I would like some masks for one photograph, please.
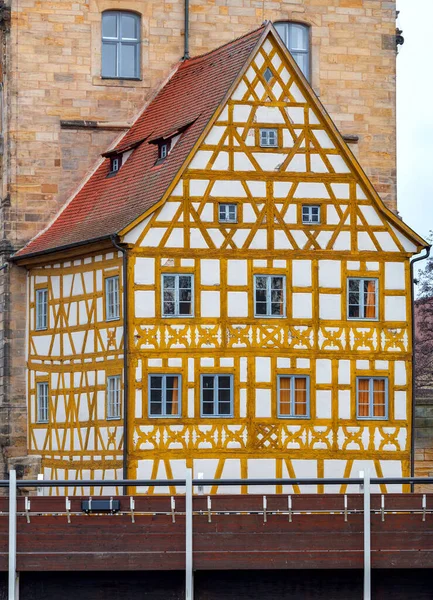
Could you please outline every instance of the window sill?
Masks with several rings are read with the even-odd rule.
[[[97,86],[107,86],[127,88],[128,87],[134,88],[135,87],[143,87],[150,88],[150,81],[138,78],[139,79],[113,78],[106,78],[99,76],[94,76],[92,79],[92,85]]]
[[[106,317],[105,322],[113,322],[120,321],[120,316],[117,317],[107,318]]]
[[[304,420],[311,420],[311,416],[310,415],[306,416],[302,415],[303,416],[285,415],[277,415],[278,419],[291,420],[297,420],[295,421]]]
[[[255,314],[254,317],[255,319],[259,318],[266,319],[283,319],[287,318],[286,315],[261,315]]]
[[[226,419],[231,419],[235,418],[234,415],[205,415],[201,414],[200,417],[203,419],[219,419],[217,418]]]
[[[113,417],[108,417],[107,415],[106,420],[109,421],[121,421],[122,419],[122,417],[121,416]]]

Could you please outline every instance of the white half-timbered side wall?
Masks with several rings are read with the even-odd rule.
[[[90,255],[30,269],[28,278],[29,294],[28,390],[29,406],[29,453],[42,456],[43,475],[49,479],[120,478],[122,473],[123,423],[123,405],[119,407],[119,418],[110,418],[107,405],[107,382],[109,377],[119,376],[123,390],[123,318],[122,295],[122,260],[117,251]],[[117,278],[119,309],[117,317],[107,314],[107,278]],[[41,309],[37,307],[37,294],[46,289],[47,295],[46,323],[41,320]],[[45,415],[41,410],[41,389],[38,384],[48,384],[48,399]]]
[[[126,233],[123,241],[133,245],[130,261],[131,300],[135,317],[131,334],[132,364],[130,385],[136,396],[130,400],[136,416],[131,421],[131,476],[147,478],[182,477],[186,465],[207,477],[354,476],[367,465],[378,475],[408,475],[410,451],[411,396],[409,259],[418,247],[379,204],[352,161],[350,153],[312,101],[310,93],[278,45],[269,36],[191,160],[168,200]],[[149,417],[149,374],[177,374],[181,376],[181,405],[179,418]],[[208,373],[233,376],[233,414],[228,417],[201,417],[201,376]],[[162,313],[162,274],[192,274],[194,282],[194,313],[186,317],[164,317]],[[278,375],[305,375],[310,381],[309,414],[305,419],[278,416]],[[386,377],[388,404],[386,419],[364,420],[357,418],[357,377]],[[259,274],[284,276],[284,317],[255,317],[254,277]],[[375,279],[377,294],[376,318],[348,319],[348,278]],[[236,204],[236,223],[219,222],[219,206],[223,203]],[[303,224],[303,206],[319,206],[320,223]],[[274,129],[278,146],[262,147],[261,129]],[[266,81],[265,70],[270,69],[273,77]]]

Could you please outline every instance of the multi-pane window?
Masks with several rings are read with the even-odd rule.
[[[48,325],[48,289],[44,288],[42,289],[37,289],[35,298],[36,298],[35,306],[36,320],[36,330],[42,330],[47,329]]]
[[[279,34],[283,42],[290,52],[303,73],[308,80],[310,77],[310,51],[309,26],[300,23],[280,22],[275,24],[275,28]]]
[[[302,220],[303,224],[320,224],[320,206],[316,205],[302,205]]]
[[[220,203],[219,206],[219,222],[237,223],[237,204],[228,204]]]
[[[105,278],[105,287],[106,315],[106,320],[115,320],[119,319],[120,315],[120,305],[119,282],[119,276],[114,276]]]
[[[281,317],[285,316],[285,276],[255,275],[254,279],[255,287],[255,316]]]
[[[377,377],[358,377],[356,382],[357,384],[357,417],[360,419],[388,419],[388,383],[387,378]]]
[[[202,389],[201,402],[201,415],[204,417],[210,417],[223,416],[221,417],[233,416],[233,377],[230,375],[206,375],[201,375],[201,385]]]
[[[378,280],[366,278],[348,278],[348,319],[378,319]]]
[[[180,375],[163,374],[165,375],[149,375],[149,417],[180,417],[181,395],[181,379]]]
[[[163,290],[163,316],[174,316],[185,317],[193,315],[193,275],[171,274],[163,274],[162,278]]]
[[[120,374],[115,376],[111,376],[107,378],[107,419],[119,419],[121,416],[121,378]]]
[[[260,147],[278,147],[278,133],[277,129],[261,128],[260,131]]]
[[[42,423],[47,423],[49,414],[49,387],[47,382],[39,382],[36,389],[37,403],[37,422]]]
[[[309,399],[309,377],[305,376],[296,376],[282,375],[278,377],[278,416],[288,418],[308,418],[310,414]]]
[[[119,11],[105,11],[102,15],[102,77],[115,78],[136,79],[140,77],[140,17],[134,13]]]

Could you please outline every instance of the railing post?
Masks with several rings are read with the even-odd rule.
[[[364,472],[364,482],[363,486],[364,502],[364,596],[364,600],[371,600],[371,523],[370,500],[370,474],[367,467]]]
[[[18,580],[16,570],[16,538],[17,516],[17,498],[16,475],[15,469],[11,469],[9,472],[9,555],[8,578],[8,600],[18,600]]]
[[[185,591],[185,600],[193,600],[194,596],[193,567],[193,497],[192,474],[192,469],[186,469],[186,510],[185,508],[186,516],[186,568]]]

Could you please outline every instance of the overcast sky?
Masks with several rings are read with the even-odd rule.
[[[398,25],[403,31],[405,43],[399,50],[397,61],[397,133],[398,155],[398,208],[403,220],[425,238],[433,227],[433,33],[432,29],[433,17],[433,0],[397,0],[397,8],[401,11],[398,20]]]

